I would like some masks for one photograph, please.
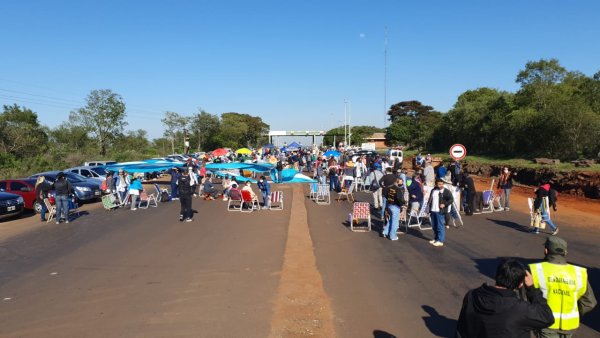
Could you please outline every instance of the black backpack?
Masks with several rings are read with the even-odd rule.
[[[169,202],[171,199],[167,191],[162,191],[161,194],[160,198],[160,202]]]
[[[374,192],[378,190],[380,187],[379,183],[377,179],[377,177],[374,173],[374,177],[371,181],[370,188],[369,186],[370,191]]]

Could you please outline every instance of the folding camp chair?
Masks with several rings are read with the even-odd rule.
[[[493,202],[494,194],[493,190],[486,190],[482,192],[483,203],[483,207],[481,210],[482,213],[491,213],[495,211],[493,206]]]
[[[366,189],[365,186],[365,182],[363,178],[364,177],[356,177],[354,181],[356,186],[356,191],[363,191]]]
[[[130,195],[129,191],[127,191],[124,198],[122,199],[121,200],[121,195],[117,193],[118,199],[119,197],[119,202],[118,206],[121,207],[125,206],[129,201],[130,197]]]
[[[156,190],[156,197],[157,202],[161,202],[161,200],[162,192],[166,192],[169,197],[171,195],[169,191],[169,189],[165,188],[161,188],[158,184],[154,183],[154,186]]]
[[[259,202],[257,198],[252,198],[252,196],[250,192],[246,190],[241,190],[242,200],[242,206],[240,211],[245,212],[251,212],[255,209],[260,210],[260,206]],[[245,211],[244,206],[246,206],[246,210]]]
[[[319,184],[318,187],[316,203],[319,204],[324,204],[329,205],[330,203],[330,194],[329,185],[327,184]]]
[[[270,197],[269,210],[283,210],[283,192],[281,191],[272,191]]]
[[[338,195],[338,197],[337,201],[340,202],[342,196],[345,196],[347,201],[350,203],[350,201],[351,199],[353,203],[354,201],[353,190],[354,192],[355,182],[354,184],[353,180],[347,188],[344,186],[341,191]]]
[[[318,184],[316,183],[311,183],[310,186],[310,191],[309,198],[314,201],[316,201],[318,193]]]
[[[227,210],[230,211],[241,211],[243,206],[243,200],[242,195],[239,189],[230,189],[229,193],[229,197],[227,206]]]
[[[69,207],[69,216],[72,214],[77,216],[78,217],[80,216],[79,203],[78,205],[77,201],[75,197],[69,197],[68,201]]]
[[[371,223],[370,204],[365,202],[354,202],[353,205],[353,210],[351,214],[350,213],[351,217],[349,221],[350,225],[350,230],[354,232],[367,232],[371,231]],[[361,220],[367,220],[367,226],[359,226]]]
[[[102,202],[103,206],[106,210],[110,210],[114,209],[118,207],[118,205],[116,201],[117,197],[116,198],[115,194],[111,193],[112,194],[109,194],[102,196]]]
[[[56,206],[51,204],[48,198],[44,198],[43,200],[47,210],[48,210],[47,217],[47,222],[50,222],[53,216],[56,216]]]
[[[156,196],[153,194],[149,194],[145,191],[143,189],[140,194],[140,201],[138,207],[139,208],[143,209],[147,209],[153,202],[154,204],[153,208],[158,206],[158,205]],[[141,207],[143,202],[146,202],[145,207]]]
[[[426,199],[421,207],[418,211],[411,210],[407,223],[407,228],[417,227],[420,230],[429,230],[433,227],[423,227],[424,222],[422,221],[427,220],[430,225],[431,225],[431,221],[430,217],[429,212],[428,200]],[[417,222],[413,224],[413,219]]]

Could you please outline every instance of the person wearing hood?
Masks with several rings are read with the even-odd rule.
[[[258,187],[262,194],[263,202],[263,208],[269,208],[270,204],[270,185],[265,176],[261,176],[258,182]]]
[[[567,248],[567,242],[562,238],[555,236],[551,236],[546,239],[544,246],[545,257],[544,262],[529,265],[532,275],[534,286],[539,287],[554,315],[554,322],[547,328],[541,328],[537,335],[542,338],[567,338],[571,337],[580,324],[580,317],[589,312],[598,304],[588,279],[588,273],[586,268],[570,264],[566,262]]]
[[[60,224],[61,216],[65,221],[65,223],[69,223],[69,196],[73,191],[72,185],[68,180],[63,172],[61,172],[56,176],[56,180],[53,184],[53,189],[55,190],[56,212],[55,216],[56,224]]]
[[[514,259],[508,259],[498,266],[496,273],[494,287],[484,283],[481,287],[468,291],[464,298],[457,326],[456,338],[529,338],[531,331],[538,330],[549,327],[554,321],[553,313],[543,297],[542,291],[534,286],[533,278],[524,265]],[[524,287],[528,301],[520,299],[516,291]]]
[[[552,235],[558,234],[559,230],[558,226],[556,226],[550,218],[549,209],[552,206],[555,212],[557,210],[556,201],[556,194],[551,187],[549,182],[545,181],[535,192],[536,198],[535,197],[533,208],[535,213],[539,212],[542,217],[542,221],[549,225],[552,231]],[[533,229],[533,233],[538,234],[539,232],[539,228]],[[548,203],[543,202],[547,197]]]

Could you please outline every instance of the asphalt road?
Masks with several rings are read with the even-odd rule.
[[[96,209],[67,225],[50,224],[0,242],[0,337],[266,337],[272,334],[271,327],[278,289],[284,264],[284,255],[294,243],[288,239],[290,208],[306,208],[308,226],[317,268],[321,276],[324,293],[331,305],[336,337],[452,337],[463,296],[468,289],[490,281],[500,257],[521,257],[526,263],[542,259],[544,236],[526,233],[521,225],[528,223],[528,215],[516,212],[486,214],[465,218],[465,226],[459,229],[449,229],[445,248],[430,246],[431,230],[420,231],[412,229],[395,242],[380,238],[376,231],[368,233],[352,233],[345,224],[351,205],[334,201],[330,206],[318,206],[308,199],[292,199],[292,187],[283,187],[286,210],[243,214],[225,211],[226,202],[194,200],[194,206],[199,212],[192,223],[178,222],[178,202],[162,204],[156,209],[107,211]],[[569,261],[587,267],[595,293],[600,294],[600,227],[561,224],[560,235],[569,241]],[[600,333],[600,310],[596,310],[586,317],[576,337],[598,337]],[[358,193],[358,200],[369,199],[368,193]],[[374,220],[375,229],[381,222]]]

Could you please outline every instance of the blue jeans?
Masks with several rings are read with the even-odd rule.
[[[381,207],[381,213],[380,217],[383,221],[384,217],[386,208],[387,200],[386,196],[382,196]]]
[[[278,182],[281,183],[283,182],[283,178],[282,171],[280,170],[276,172],[278,173],[277,174]]]
[[[269,199],[269,193],[266,191],[261,191],[263,200],[263,207],[267,208],[268,206],[269,208],[269,202],[268,197]]]
[[[390,214],[390,218],[383,228],[383,236],[390,236],[388,237],[393,240],[398,239],[397,232],[399,225],[400,207],[394,204],[388,206],[388,210]]]
[[[450,211],[452,218],[456,220],[457,218],[458,220],[459,216],[454,204],[454,202],[450,207]]]
[[[334,190],[338,191],[337,190],[339,186],[338,176],[336,175],[332,176],[329,176],[330,180],[330,191]]]
[[[434,238],[435,240],[443,243],[445,239],[445,215],[439,212],[430,212],[430,214],[432,226],[434,233]]]
[[[46,212],[48,211],[46,207],[45,203],[41,203],[41,211],[40,215],[41,217],[41,221],[45,221],[46,219]]]
[[[510,208],[510,195],[511,189],[503,189],[503,193],[502,197],[503,203],[504,204],[503,207],[506,208]]]
[[[547,226],[548,224],[552,230],[553,231],[555,231],[557,227],[552,221],[549,216],[547,212],[548,211],[542,210],[541,213],[542,217],[542,221],[546,222]]]
[[[179,198],[178,197],[178,187],[176,182],[171,182],[171,199]]]
[[[55,195],[56,205],[56,213],[55,217],[57,222],[62,218],[66,220],[68,220],[69,212],[69,207],[68,196],[64,195],[57,195],[56,197]],[[64,215],[64,217],[61,217],[61,215]]]

